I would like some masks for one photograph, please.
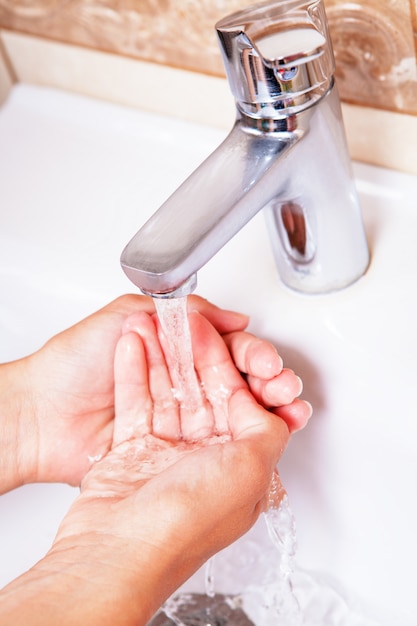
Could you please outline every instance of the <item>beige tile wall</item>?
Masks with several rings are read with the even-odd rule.
[[[0,102],[15,79],[54,86],[195,121],[228,127],[235,113],[226,82],[214,29],[215,21],[227,14],[254,2],[247,0],[0,0]],[[338,86],[342,97],[349,144],[353,158],[410,172],[417,173],[417,0],[358,0],[352,3],[341,0],[325,0],[336,57]]]
[[[338,83],[343,99],[348,102],[388,110],[417,114],[417,91],[416,34],[414,28],[417,0],[361,0],[353,3],[340,0],[325,0],[336,59]]]
[[[0,36],[0,105],[4,102],[15,80],[15,76],[9,60],[7,52]]]
[[[223,68],[214,31],[214,24],[220,17],[251,4],[254,0],[70,0],[0,0],[0,27],[79,45],[185,69],[219,76],[223,76]],[[416,62],[417,0],[359,0],[353,3],[342,0],[325,0],[336,55],[338,84],[342,97],[346,102],[388,110],[417,114],[417,67]]]

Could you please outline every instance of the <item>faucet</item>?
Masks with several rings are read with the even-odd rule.
[[[306,293],[324,293],[346,287],[363,275],[369,265],[369,253],[345,138],[340,102],[334,80],[334,60],[324,7],[322,0],[283,0],[255,5],[220,20],[216,27],[230,88],[236,101],[236,121],[230,133],[224,141],[161,206],[130,241],[122,253],[121,264],[127,276],[142,292],[157,297],[176,297],[190,293],[196,287],[196,273],[258,212],[264,208],[276,263],[281,279],[289,288]]]

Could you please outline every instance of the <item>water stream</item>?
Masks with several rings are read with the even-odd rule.
[[[207,419],[203,392],[195,371],[190,331],[187,314],[187,300],[185,296],[180,298],[154,298],[159,321],[166,341],[165,353],[173,386],[172,391],[181,408],[183,417],[181,421],[182,429],[182,435],[184,439],[193,439],[195,434],[200,431],[200,424],[204,425],[205,420]],[[188,424],[193,424],[192,430],[185,430]]]

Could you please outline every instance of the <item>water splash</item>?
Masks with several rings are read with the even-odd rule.
[[[226,596],[222,594],[216,594],[214,598],[209,598],[203,594],[194,593],[188,594],[183,593],[177,596],[167,602],[164,608],[164,612],[157,615],[148,626],[256,626],[248,617],[242,609],[238,600],[230,596]]]

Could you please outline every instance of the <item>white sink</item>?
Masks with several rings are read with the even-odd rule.
[[[417,178],[355,163],[354,169],[373,259],[368,273],[352,287],[336,294],[316,297],[300,296],[285,289],[278,280],[262,216],[258,216],[199,273],[198,293],[221,305],[250,313],[252,330],[276,343],[287,364],[304,378],[304,397],[313,403],[315,414],[306,430],[294,437],[281,464],[281,475],[296,516],[299,546],[297,560],[301,567],[328,575],[351,597],[385,617],[384,625],[399,626],[417,624],[416,565],[417,561],[417,411],[415,405],[417,378],[417,242]],[[5,362],[35,350],[49,337],[125,292],[134,290],[119,266],[120,251],[139,227],[177,185],[222,139],[226,133],[47,89],[17,85],[0,114],[0,359]],[[48,549],[59,521],[77,491],[61,485],[33,485],[0,497],[0,586],[30,566]]]

